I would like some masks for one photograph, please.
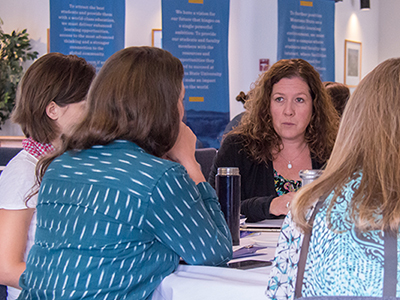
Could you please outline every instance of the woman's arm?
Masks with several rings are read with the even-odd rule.
[[[182,166],[177,166],[171,168],[161,177],[150,198],[145,219],[146,223],[145,230],[154,234],[162,243],[166,245],[185,260],[188,264],[203,265],[222,265],[231,259],[232,255],[232,242],[230,232],[220,208],[219,203],[214,190],[209,184],[205,182],[195,185]]]
[[[241,201],[241,214],[245,215],[247,218],[246,222],[258,222],[267,219],[275,219],[279,217],[270,213],[270,207],[271,203],[275,196],[266,196],[264,197],[256,197],[245,199]]]
[[[167,158],[179,163],[185,167],[189,175],[193,181],[197,184],[206,181],[200,167],[195,158],[195,151],[196,137],[189,127],[182,122],[181,121],[179,134],[176,142],[172,149],[166,154]]]
[[[243,147],[243,143],[241,137],[236,135],[229,135],[222,144],[214,161],[208,181],[215,188],[215,176],[219,167],[238,167],[242,177],[241,192],[241,213],[247,217],[247,221],[252,222],[257,222],[266,219],[274,219],[287,214],[288,210],[286,206],[288,202],[291,202],[292,195],[287,196],[277,197],[274,187],[274,181],[272,168],[272,164],[268,165],[253,162],[246,153]],[[246,190],[251,193],[246,194]]]
[[[196,138],[191,129],[181,122],[179,136],[174,146],[166,155],[166,157],[183,165],[169,169],[158,182],[151,197],[146,217],[148,228],[160,240],[183,258],[188,264],[198,264],[215,265],[224,264],[232,258],[232,242],[230,232],[223,215],[214,189],[207,183],[195,158],[195,146]]]
[[[287,215],[291,203],[294,198],[295,193],[291,192],[278,197],[270,196],[249,198],[241,201],[241,213],[248,217],[247,222],[256,222],[261,221],[265,219],[273,219],[278,218],[283,215]]]
[[[24,255],[26,250],[26,246],[28,237],[28,232],[35,209],[31,208],[19,210],[12,210],[0,209],[0,284],[14,287],[20,289],[19,284],[19,277],[25,269]]]

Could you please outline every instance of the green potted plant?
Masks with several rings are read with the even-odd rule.
[[[31,51],[32,48],[30,43],[29,34],[27,33],[27,29],[20,31],[14,31],[10,34],[4,33],[1,27],[3,23],[0,18],[0,128],[10,116],[12,110],[15,104],[15,100],[18,83],[19,83],[23,75],[23,62],[37,58],[39,52]]]

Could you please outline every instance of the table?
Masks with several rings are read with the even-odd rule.
[[[225,299],[229,300],[242,299],[249,299],[254,300],[261,299],[266,300],[265,293],[271,267],[264,267],[247,270],[243,270],[219,267],[179,265],[176,271],[164,279],[158,288],[154,292],[152,300],[189,300]],[[250,259],[261,260],[271,260],[274,258],[279,232],[257,232],[241,239],[240,246],[235,246],[234,251],[245,245],[266,246],[266,249],[262,249],[256,252],[264,254],[258,256],[236,259],[231,261],[237,261]]]

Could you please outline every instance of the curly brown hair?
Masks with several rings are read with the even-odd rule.
[[[302,59],[284,59],[275,63],[269,70],[262,74],[254,85],[253,89],[249,93],[249,98],[245,103],[246,111],[241,122],[230,134],[239,134],[244,139],[244,146],[250,157],[259,162],[267,162],[273,159],[273,153],[281,151],[282,142],[281,138],[276,132],[273,126],[272,117],[270,110],[271,96],[273,86],[283,78],[301,77],[308,84],[313,102],[313,110],[310,124],[306,127],[305,139],[310,149],[312,157],[322,163],[326,161],[329,157],[333,147],[338,129],[339,119],[338,115],[329,97],[317,71],[306,61]]]

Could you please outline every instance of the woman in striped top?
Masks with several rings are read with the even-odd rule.
[[[26,270],[19,281],[23,289],[20,299],[92,299],[96,297],[103,299],[149,299],[154,290],[164,278],[175,270],[181,256],[188,264],[223,265],[231,258],[232,252],[230,233],[223,216],[215,192],[206,181],[194,156],[196,137],[188,127],[182,123],[184,88],[182,81],[184,72],[181,62],[165,50],[147,47],[130,47],[115,53],[104,65],[93,83],[88,96],[87,115],[70,136],[64,138],[63,149],[39,163],[41,185],[38,198],[37,213],[38,225],[34,245],[29,253]]]

